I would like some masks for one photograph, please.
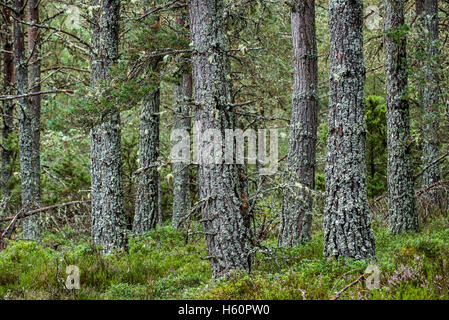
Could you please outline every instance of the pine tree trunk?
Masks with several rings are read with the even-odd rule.
[[[289,188],[284,192],[284,196],[279,241],[279,245],[288,247],[311,240],[311,227],[313,211],[313,192],[314,186],[318,112],[317,77],[318,68],[317,61],[317,52],[315,26],[315,0],[301,1],[297,0],[291,10],[291,20],[293,44],[294,78],[288,161],[288,174],[290,178],[290,183],[294,192]]]
[[[235,129],[235,111],[231,103],[230,87],[227,76],[227,46],[224,27],[223,0],[191,0],[189,4],[191,40],[193,44],[192,63],[196,109],[195,120],[199,132],[204,132],[209,129],[216,129],[224,137],[220,140],[215,135],[212,139],[198,143],[199,154],[208,148],[209,144],[214,143],[221,147],[224,155],[224,145],[225,129]],[[246,201],[247,197],[239,173],[239,168],[234,164],[216,163],[205,163],[200,161],[198,168],[199,199],[206,240],[213,277],[220,277],[232,269],[250,270],[251,264],[250,218]]]
[[[370,221],[366,185],[366,133],[364,93],[365,71],[363,52],[363,0],[346,1],[340,0],[331,0],[329,5],[330,27],[330,83],[326,166],[325,170],[326,182],[326,198],[324,222],[324,252],[327,257],[348,257],[358,259],[370,258],[375,256],[375,244]]]
[[[40,125],[41,99],[41,95],[36,95],[29,98],[30,113],[31,117],[30,121],[32,138],[32,146],[31,163],[33,182],[32,201],[35,205],[32,210],[40,206],[41,197],[40,182]],[[40,49],[39,28],[28,26],[28,47],[29,57],[28,70],[29,92],[39,92],[41,88],[40,84],[41,80],[40,71]],[[24,237],[30,239],[37,239],[39,236],[38,223],[39,225],[39,215],[25,219],[24,226]],[[28,23],[32,24],[39,24],[39,0],[28,0]]]
[[[125,232],[126,226],[124,211],[121,154],[121,144],[120,113],[118,109],[113,107],[104,112],[101,116],[102,122],[91,129],[91,187],[92,209],[92,235],[93,243],[103,247],[103,252],[108,253],[115,248],[126,248],[126,236]],[[99,6],[94,15],[92,39],[93,54],[91,58],[92,78],[92,88],[99,82],[108,82],[110,69],[116,62],[118,58],[119,12],[119,0],[95,0],[91,3],[94,7]]]
[[[26,212],[40,207],[40,177],[38,168],[35,167],[35,146],[34,127],[36,123],[34,110],[32,108],[32,103],[30,97],[21,97],[18,101],[19,135],[20,168],[22,192],[22,210]],[[25,51],[24,30],[24,25],[18,21],[24,21],[24,13],[25,9],[23,0],[15,0],[14,5],[16,12],[16,20],[14,20],[14,51],[16,83],[18,94],[27,94],[29,90],[27,58]],[[25,239],[35,240],[39,239],[40,233],[39,219],[38,214],[24,219],[23,227]]]
[[[422,188],[425,188],[440,181],[440,166],[439,162],[435,162],[439,156],[439,78],[438,74],[439,68],[438,60],[439,54],[439,49],[438,44],[439,38],[438,15],[438,0],[424,0],[424,7],[425,11],[424,24],[426,39],[426,55],[424,65],[424,70],[425,80],[422,99],[422,103],[424,108],[423,143],[423,167],[427,168],[423,174]],[[437,204],[439,200],[439,192],[433,190],[428,193],[429,200],[433,205]]]
[[[13,151],[10,145],[10,139],[14,126],[14,104],[12,100],[5,100],[2,105],[2,129],[1,168],[1,178],[0,185],[3,197],[8,197],[10,194],[10,188],[9,184],[12,174],[11,164]],[[1,31],[2,32],[3,54],[3,90],[5,94],[13,94],[14,61],[13,53],[12,24],[12,20],[10,16],[10,12],[7,8],[3,8],[4,25]]]
[[[190,194],[190,167],[188,163],[181,163],[177,162],[173,164],[173,213],[172,224],[174,228],[184,228],[187,222],[188,216],[190,212],[190,205],[191,201]],[[173,129],[178,129],[187,131],[190,135],[191,127],[191,123],[189,115],[190,105],[190,100],[192,96],[192,78],[191,74],[184,74],[182,77],[181,83],[175,85],[175,101],[174,122]]]
[[[172,167],[173,173],[173,211],[172,224],[173,228],[180,229],[184,228],[188,222],[188,219],[191,208],[190,187],[190,167],[189,163],[174,162]],[[191,130],[190,111],[190,101],[192,98],[193,87],[192,89],[192,76],[190,71],[186,71],[188,72],[181,75],[182,79],[179,83],[175,84],[174,91],[174,110],[173,117],[174,121],[173,130],[184,130],[190,134]],[[181,14],[176,15],[176,23],[181,28],[185,27],[185,17]],[[190,64],[183,61],[182,70],[190,70]]]
[[[159,191],[160,177],[158,169],[159,143],[159,118],[160,98],[159,79],[152,83],[154,87],[144,99],[142,103],[142,108],[140,118],[140,135],[139,162],[140,170],[138,174],[136,208],[133,226],[133,233],[136,235],[141,235],[156,227],[159,217]],[[153,71],[156,73],[159,71],[156,66]],[[158,77],[157,73],[153,78],[155,79]]]
[[[411,157],[409,107],[407,89],[408,82],[406,54],[406,40],[405,35],[401,33],[400,27],[404,25],[404,0],[385,0],[385,15],[384,22],[386,35],[385,40],[386,68],[387,79],[386,83],[387,101],[388,158],[388,181],[389,201],[390,229],[394,234],[409,231],[418,231],[418,218],[416,209],[413,176],[413,169]]]

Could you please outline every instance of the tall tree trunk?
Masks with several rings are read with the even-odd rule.
[[[230,87],[227,76],[227,46],[224,27],[223,0],[190,0],[189,5],[191,38],[193,45],[192,63],[196,109],[195,118],[198,132],[203,133],[209,129],[216,129],[223,138],[215,136],[201,141],[198,146],[199,154],[203,154],[212,144],[219,146],[224,154],[224,145],[225,129],[235,129],[235,110],[231,103]],[[234,164],[226,164],[222,161],[215,163],[203,162],[200,158],[198,168],[199,200],[213,278],[218,277],[233,269],[251,270],[251,245],[250,218],[246,202],[247,196],[239,174],[239,168]]]
[[[190,196],[190,167],[188,163],[183,163],[177,162],[173,164],[173,209],[172,226],[175,228],[180,229],[185,227],[190,210],[191,199]],[[182,78],[179,83],[175,84],[174,93],[174,111],[173,115],[174,121],[173,130],[184,130],[190,134],[191,130],[190,111],[190,101],[192,97],[192,76],[190,71],[181,75]],[[181,15],[177,15],[176,20],[179,27],[184,27],[184,17]],[[190,70],[189,66],[185,65],[181,67],[184,70]]]
[[[2,105],[2,122],[1,163],[1,176],[0,185],[3,197],[8,197],[10,194],[10,188],[9,184],[12,173],[11,163],[12,161],[12,149],[10,145],[10,139],[14,126],[14,120],[13,116],[14,112],[14,102],[11,100],[5,100]],[[12,22],[9,9],[3,8],[4,25],[1,31],[2,33],[3,51],[3,89],[5,94],[12,94],[13,88],[14,64],[12,30]]]
[[[190,212],[190,205],[191,201],[190,194],[190,167],[188,163],[180,163],[178,162],[173,164],[173,215],[172,224],[174,228],[182,228],[186,225],[188,216]],[[190,100],[192,96],[192,78],[191,74],[183,74],[182,77],[181,83],[175,85],[175,101],[174,124],[173,129],[178,129],[185,130],[190,133],[191,129],[191,123],[189,115],[190,105]]]
[[[40,127],[41,105],[41,95],[37,95],[29,97],[29,104],[31,132],[32,137],[31,164],[31,173],[33,181],[33,189],[30,194],[30,200],[33,204],[33,210],[40,205],[41,198],[40,181]],[[29,59],[28,70],[29,92],[38,92],[41,90],[40,61],[40,44],[39,31],[38,27],[28,26],[28,45]],[[39,215],[25,219],[24,226],[24,237],[30,239],[37,239],[39,236],[38,223],[39,225]],[[28,0],[28,23],[32,25],[39,24],[39,0]]]
[[[18,101],[19,135],[20,167],[22,194],[22,210],[26,212],[40,207],[40,180],[39,171],[35,167],[35,141],[34,134],[35,116],[30,97],[21,97]],[[14,50],[16,85],[19,94],[27,94],[29,90],[27,59],[25,51],[25,46],[23,26],[19,21],[24,21],[24,15],[25,8],[23,0],[14,0],[14,8],[16,12],[16,18],[14,22]],[[26,239],[37,240],[40,235],[39,217],[35,215],[24,219],[24,236]]]
[[[159,120],[160,98],[160,88],[157,61],[152,69],[154,74],[151,77],[153,81],[152,88],[143,100],[140,118],[140,135],[139,162],[140,170],[138,174],[137,189],[136,208],[133,226],[133,233],[136,235],[141,235],[156,227],[159,217],[159,191],[160,177],[158,169],[159,145]]]
[[[93,243],[102,246],[105,253],[109,253],[115,248],[125,248],[127,244],[125,231],[126,225],[124,211],[121,153],[120,111],[113,107],[101,114],[101,123],[92,128],[91,133],[91,187],[92,209],[92,235]],[[111,68],[116,62],[119,56],[118,48],[119,28],[119,0],[93,0],[92,5],[97,8],[93,24],[92,37],[93,54],[91,58],[92,78],[92,85],[93,89],[100,82],[107,82],[110,77],[109,73]]]
[[[423,165],[426,169],[423,174],[422,188],[424,188],[440,181],[440,162],[435,162],[439,156],[439,75],[438,77],[439,66],[438,62],[439,56],[439,52],[438,1],[436,0],[425,0],[424,3],[425,14],[424,19],[424,24],[426,39],[426,56],[424,64],[424,72],[425,80],[422,99],[422,103],[424,108],[423,143]],[[439,193],[435,190],[431,190],[428,195],[431,202],[435,205],[439,200]]]
[[[407,89],[408,82],[406,54],[406,38],[401,29],[404,24],[404,0],[386,0],[384,22],[386,35],[385,40],[386,68],[387,79],[386,83],[387,101],[388,158],[388,181],[389,201],[390,229],[394,234],[409,231],[418,231],[418,218],[416,209],[413,176],[413,169],[411,156],[410,139],[409,107]]]
[[[284,194],[281,225],[279,237],[279,245],[288,247],[309,241],[311,237],[311,232],[313,196],[312,192],[314,187],[318,113],[317,76],[318,69],[315,24],[315,0],[297,0],[292,7],[291,14],[291,19],[293,46],[294,78],[288,161],[288,173],[290,178],[290,183],[295,190],[294,194],[288,188]]]
[[[340,0],[331,0],[329,5],[330,27],[330,83],[326,166],[325,170],[326,182],[326,198],[324,222],[324,252],[327,257],[348,257],[358,259],[365,259],[375,256],[375,243],[371,227],[367,197],[366,180],[366,132],[364,90],[365,78],[365,70],[363,52],[363,0],[346,1]]]

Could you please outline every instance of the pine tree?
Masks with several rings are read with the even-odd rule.
[[[288,174],[291,178],[291,182],[294,192],[289,187],[284,194],[281,225],[279,240],[279,246],[291,246],[311,240],[311,233],[313,194],[315,175],[315,160],[317,136],[318,114],[318,96],[317,92],[318,82],[318,76],[317,51],[315,25],[315,0],[295,1],[291,9],[291,19],[293,46],[294,78],[292,105],[292,113],[290,125],[290,135],[288,161]]]
[[[423,167],[424,167],[422,187],[426,188],[440,181],[441,176],[440,167],[438,160],[440,151],[439,130],[439,93],[440,89],[439,84],[439,51],[438,0],[424,0],[424,15],[422,18],[424,21],[424,30],[426,46],[423,71],[425,80],[422,98],[422,104],[424,109],[423,140]],[[439,193],[433,190],[428,193],[431,203],[436,204],[439,200]]]
[[[324,252],[327,257],[348,257],[358,259],[367,259],[375,256],[375,244],[370,222],[366,183],[366,133],[364,93],[365,71],[363,52],[363,0],[357,0],[348,1],[342,0],[331,0],[329,5],[330,29],[330,81],[327,150],[325,174],[326,184],[326,197],[324,223]]]
[[[34,136],[40,131],[36,127],[38,124],[40,111],[35,109],[35,105],[29,95],[18,99],[19,139],[20,163],[20,168],[22,192],[22,210],[26,212],[40,207],[40,169],[37,157],[39,148],[36,144],[39,139]],[[15,12],[14,27],[14,49],[15,71],[16,85],[19,95],[26,95],[29,93],[28,62],[25,46],[24,26],[23,22],[24,20],[26,7],[24,1],[20,0],[15,0],[14,5]],[[24,238],[34,240],[39,239],[40,235],[39,217],[35,215],[24,219]],[[37,3],[31,0],[29,4],[33,10],[33,20],[37,19],[38,12],[36,8]],[[35,66],[31,66],[33,79],[36,74]],[[34,40],[31,45],[34,45]]]
[[[109,253],[115,248],[126,248],[126,243],[123,198],[122,168],[121,155],[120,111],[114,106],[105,110],[101,115],[101,123],[93,127],[91,131],[91,187],[92,209],[92,235],[93,243],[102,246],[105,253]],[[93,0],[91,5],[95,8],[92,35],[91,80],[93,89],[106,84],[110,78],[111,69],[118,59],[119,55],[118,49],[119,35],[119,13],[120,9],[119,0]]]
[[[193,44],[192,63],[194,86],[194,98],[196,107],[195,118],[198,130],[202,133],[209,129],[216,129],[224,137],[220,140],[217,136],[201,141],[198,147],[200,155],[209,149],[210,144],[221,146],[224,155],[224,147],[222,141],[225,136],[225,129],[235,129],[235,112],[234,107],[231,103],[230,84],[227,76],[227,46],[224,27],[223,0],[190,0],[189,5],[191,41]],[[211,267],[213,277],[218,277],[232,269],[239,269],[250,270],[251,264],[250,218],[246,202],[247,196],[241,182],[238,165],[232,164],[203,162],[200,157],[198,168],[199,202]]]
[[[418,220],[414,190],[413,169],[411,157],[409,107],[407,90],[408,83],[405,27],[404,22],[404,0],[386,0],[384,21],[385,31],[386,78],[387,106],[388,164],[388,181],[390,229],[394,233],[398,233],[410,231],[418,231]]]
[[[10,140],[14,125],[14,102],[11,100],[5,100],[2,104],[2,126],[1,171],[0,185],[3,197],[6,197],[10,195],[10,187],[9,185],[12,174],[12,168],[11,170],[13,152]],[[9,8],[3,8],[2,12],[3,20],[2,29],[0,30],[3,49],[3,61],[2,65],[3,69],[3,92],[6,94],[13,94],[13,88],[14,61],[13,52],[12,21]]]

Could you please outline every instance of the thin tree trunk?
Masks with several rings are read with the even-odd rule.
[[[22,207],[25,212],[38,208],[40,205],[40,179],[39,172],[35,167],[35,142],[33,126],[35,125],[35,114],[33,113],[31,101],[29,97],[21,97],[18,101],[19,135],[20,167],[22,194]],[[16,79],[16,85],[19,95],[28,93],[29,89],[27,59],[25,52],[25,46],[23,26],[18,20],[23,21],[25,16],[24,12],[26,8],[23,0],[15,0],[14,5],[17,20],[14,21],[14,52]],[[38,216],[35,216],[24,219],[24,238],[34,240],[39,239],[40,231]]]
[[[29,98],[29,104],[31,132],[32,137],[31,172],[33,182],[33,189],[30,194],[31,200],[35,206],[39,207],[41,201],[40,178],[40,125],[41,103],[41,95],[36,95]],[[29,92],[39,92],[41,89],[40,83],[41,79],[40,74],[40,48],[39,29],[36,27],[28,27],[28,45],[29,59],[28,70]],[[37,239],[39,236],[39,215],[24,220],[24,236],[28,239]],[[28,0],[28,23],[33,24],[39,24],[39,0]]]
[[[121,144],[120,113],[117,108],[113,107],[101,114],[102,122],[91,129],[91,187],[92,209],[92,239],[94,244],[101,245],[105,253],[109,253],[115,248],[126,248],[127,243],[125,231],[126,227],[124,208],[121,155]],[[94,52],[91,58],[92,78],[92,85],[93,89],[100,82],[105,83],[110,79],[109,72],[118,59],[119,13],[120,9],[119,0],[93,0],[92,4],[96,9],[92,33],[92,45]]]
[[[406,54],[406,39],[400,28],[404,23],[404,0],[385,0],[385,15],[384,22],[386,35],[385,40],[386,67],[387,79],[386,83],[387,99],[388,158],[388,182],[389,200],[390,230],[394,233],[398,233],[410,231],[418,231],[418,220],[413,182],[413,170],[411,158],[409,108],[407,89],[408,82]]]
[[[181,229],[185,227],[187,223],[187,218],[190,212],[191,207],[190,186],[190,167],[188,163],[181,163],[177,162],[173,164],[173,210],[172,225],[174,228]],[[173,130],[184,130],[190,134],[191,130],[190,111],[190,101],[192,97],[192,76],[190,71],[181,75],[182,78],[180,83],[175,84],[174,91],[174,111],[173,115],[174,121]],[[176,21],[179,27],[185,27],[184,18],[182,15],[178,15]],[[183,66],[183,69],[190,70],[187,66]]]
[[[14,126],[14,102],[11,100],[7,100],[2,102],[2,129],[1,164],[2,168],[0,185],[3,197],[8,197],[10,194],[10,188],[9,184],[12,174],[12,170],[11,166],[12,162],[12,150],[10,141]],[[12,30],[12,23],[9,10],[7,8],[3,8],[4,25],[2,30],[3,54],[3,89],[5,94],[12,95],[13,88],[14,64]]]
[[[190,188],[190,167],[188,163],[173,163],[173,215],[172,224],[174,228],[181,228],[185,227],[190,210],[191,205]],[[183,74],[181,83],[175,85],[175,101],[174,124],[173,129],[177,129],[186,130],[190,135],[191,127],[191,123],[189,115],[190,105],[189,101],[192,96],[192,78],[191,74]]]
[[[284,194],[279,245],[288,247],[309,241],[311,237],[311,227],[313,212],[313,192],[314,187],[318,112],[318,96],[317,92],[318,82],[317,74],[318,70],[315,24],[315,0],[302,1],[298,0],[294,3],[291,12],[291,20],[293,44],[294,78],[290,135],[288,161],[288,172],[294,192],[288,188]]]
[[[193,44],[192,68],[193,72],[195,104],[198,106],[194,116],[199,133],[203,133],[209,129],[216,129],[223,138],[215,136],[205,141],[201,141],[198,147],[200,156],[212,143],[220,147],[224,155],[224,145],[225,129],[235,129],[235,111],[231,104],[230,87],[227,76],[227,45],[224,27],[223,0],[191,0],[189,4],[191,40]],[[202,162],[200,158],[198,168],[199,199],[206,240],[213,277],[220,277],[232,269],[250,270],[251,264],[251,244],[250,217],[246,201],[247,196],[239,174],[239,168],[234,164],[226,164],[222,161],[215,163]]]
[[[434,162],[439,156],[439,78],[438,74],[439,66],[438,62],[439,54],[439,48],[438,44],[439,38],[438,15],[438,0],[425,0],[424,3],[425,14],[424,18],[424,24],[426,39],[426,55],[424,65],[424,73],[425,79],[422,100],[424,110],[423,141],[423,167],[427,167],[423,174],[422,188],[425,188],[436,183],[441,180],[440,169],[440,162]],[[439,191],[433,190],[428,193],[429,200],[434,204],[437,204],[439,200]]]
[[[348,257],[358,259],[370,258],[375,256],[375,244],[370,221],[366,185],[366,133],[364,93],[365,71],[363,52],[363,0],[346,1],[338,0],[331,0],[329,5],[330,27],[330,81],[327,150],[327,155],[325,172],[326,180],[326,198],[324,222],[324,252],[327,257]]]
[[[138,173],[137,189],[136,208],[133,226],[133,233],[136,235],[141,235],[156,227],[159,221],[159,191],[160,177],[158,169],[159,145],[159,120],[160,98],[160,85],[158,77],[158,62],[156,62],[153,68],[154,75],[151,77],[154,81],[152,84],[153,88],[143,100],[140,118],[140,132],[139,165],[142,170]]]

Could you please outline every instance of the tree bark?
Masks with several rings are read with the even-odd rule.
[[[181,163],[177,162],[173,164],[173,209],[172,226],[177,229],[181,229],[186,226],[191,207],[190,186],[190,165],[187,163]],[[192,76],[190,71],[185,72],[181,76],[181,81],[174,86],[174,111],[173,115],[174,121],[173,130],[184,130],[190,134],[191,130],[190,111],[190,101],[192,97]],[[176,21],[179,27],[184,27],[185,24],[183,15],[178,15]],[[190,64],[184,63],[182,70],[191,70]]]
[[[426,42],[426,55],[424,63],[424,75],[425,79],[422,100],[424,110],[423,141],[423,167],[427,167],[423,174],[422,188],[425,188],[436,183],[441,180],[440,162],[433,163],[439,156],[440,151],[439,130],[439,77],[438,75],[439,65],[438,61],[439,57],[439,48],[438,44],[439,38],[438,15],[438,0],[424,0],[424,6],[425,12],[424,23]],[[433,190],[428,193],[429,200],[434,204],[438,203],[439,199],[439,191]]]
[[[126,225],[124,211],[121,154],[120,112],[117,108],[112,107],[101,114],[101,123],[92,128],[91,133],[91,187],[92,209],[92,243],[103,246],[103,252],[108,253],[117,248],[126,248],[127,244],[125,231]],[[95,9],[92,31],[92,41],[93,53],[91,59],[92,78],[91,80],[93,89],[99,83],[107,83],[110,78],[110,69],[117,62],[119,55],[118,49],[119,27],[119,0],[93,0],[92,5],[100,9]]]
[[[367,197],[366,180],[366,133],[364,93],[365,71],[363,52],[363,0],[346,1],[342,0],[331,0],[329,5],[330,27],[330,83],[326,166],[325,170],[326,182],[326,197],[324,223],[324,252],[327,257],[346,257],[358,259],[367,259],[375,256],[375,243],[371,227]]]
[[[407,88],[408,83],[406,45],[406,36],[400,28],[404,25],[404,0],[385,0],[385,15],[384,22],[386,35],[385,40],[386,68],[387,79],[386,83],[387,101],[388,160],[388,181],[389,201],[390,229],[394,234],[410,231],[418,231],[418,218],[416,208],[413,178],[413,169],[411,157],[409,108]]]
[[[206,240],[213,277],[219,277],[234,269],[251,270],[251,243],[250,220],[245,189],[240,178],[238,165],[232,164],[226,164],[223,160],[217,163],[210,163],[199,161],[198,170],[199,199]],[[190,0],[189,4],[191,40],[193,44],[192,64],[194,85],[194,96],[196,105],[195,118],[198,132],[203,133],[209,129],[216,129],[225,138],[225,129],[234,129],[236,121],[234,108],[231,103],[230,86],[227,76],[227,46],[224,27],[223,0]],[[211,144],[219,145],[224,155],[224,139],[215,136],[207,141],[201,141],[198,146],[199,154],[203,154]]]
[[[172,223],[173,227],[179,229],[184,228],[188,221],[187,221],[191,206],[190,187],[190,165],[187,163],[177,163],[179,162],[173,164],[173,216]],[[182,77],[181,83],[175,85],[175,96],[174,129],[178,129],[185,130],[190,133],[191,131],[191,123],[189,115],[190,105],[190,100],[192,96],[192,78],[191,74],[183,74]]]
[[[40,175],[40,127],[41,105],[41,95],[34,95],[29,98],[30,121],[32,138],[31,163],[33,182],[33,190],[30,196],[32,199],[31,201],[39,208],[41,200]],[[28,88],[30,93],[41,91],[40,62],[40,49],[39,28],[28,26],[28,54],[29,58],[28,69]],[[39,236],[38,232],[39,216],[37,215],[28,219],[24,220],[24,236],[28,239],[37,239]],[[28,24],[39,24],[39,0],[28,0]]]
[[[3,197],[8,197],[10,194],[10,188],[9,184],[12,174],[12,167],[11,169],[13,151],[10,145],[10,141],[14,126],[14,102],[10,100],[7,100],[2,102],[2,137],[1,160],[1,178],[0,185]],[[9,95],[13,95],[14,69],[13,44],[12,33],[12,22],[9,9],[3,8],[4,25],[1,31],[2,35],[1,38],[3,45],[3,89],[5,94]]]
[[[295,191],[293,194],[289,187],[284,193],[281,226],[279,237],[279,245],[289,247],[309,241],[311,237],[311,227],[313,212],[313,192],[314,187],[318,112],[318,77],[317,51],[315,25],[315,0],[301,1],[297,0],[292,7],[291,14],[291,19],[293,46],[294,78],[288,161],[288,171],[289,181]]]
[[[152,84],[153,88],[143,100],[140,118],[140,131],[139,166],[143,169],[138,173],[136,208],[133,226],[133,233],[136,235],[141,235],[156,227],[159,217],[159,191],[160,177],[158,169],[159,145],[159,120],[160,98],[160,86],[158,76],[159,71],[156,62],[153,68],[154,75],[152,77],[153,82]]]
[[[22,193],[22,209],[26,212],[40,207],[40,176],[39,167],[36,168],[35,155],[35,133],[36,115],[32,107],[32,103],[29,97],[21,97],[18,101],[19,135],[20,169]],[[27,59],[25,51],[24,30],[23,24],[17,20],[23,21],[25,8],[23,0],[15,0],[14,3],[16,18],[14,22],[14,52],[16,83],[18,94],[25,94],[29,92]],[[37,240],[40,236],[39,216],[33,216],[24,220],[23,229],[25,239]]]

